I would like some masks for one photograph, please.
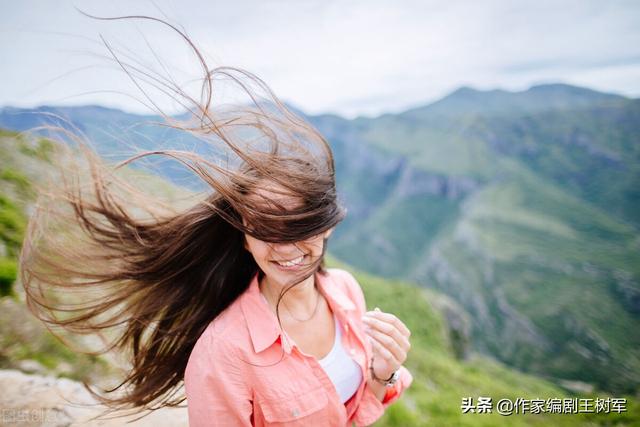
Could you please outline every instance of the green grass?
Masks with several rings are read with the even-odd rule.
[[[47,162],[49,162],[55,149],[55,143],[45,138],[39,138],[35,140],[30,140],[23,138],[18,139],[19,144],[18,148],[21,153],[29,157],[32,157]]]
[[[361,285],[366,296],[368,309],[378,308],[396,315],[410,328],[412,348],[405,364],[414,377],[414,382],[403,397],[389,408],[376,426],[542,426],[550,425],[567,426],[634,425],[640,421],[640,415],[636,399],[629,397],[628,414],[572,414],[551,414],[502,416],[496,413],[488,414],[463,414],[461,408],[462,398],[471,397],[476,401],[479,396],[492,397],[494,405],[499,399],[542,399],[580,397],[586,398],[609,397],[605,394],[571,394],[549,381],[519,372],[496,361],[474,353],[467,360],[457,358],[447,325],[435,303],[442,295],[397,281],[384,279],[360,272],[330,257],[327,264],[351,271]]]
[[[24,213],[9,199],[0,193],[0,249],[2,249],[2,253],[0,253],[0,297],[13,294],[12,286],[17,276],[17,260],[22,242],[26,225],[26,219]]]
[[[16,279],[17,275],[17,262],[15,259],[7,258],[0,258],[0,297],[11,295],[13,293],[12,286]]]

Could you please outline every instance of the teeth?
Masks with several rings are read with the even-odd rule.
[[[280,265],[286,267],[291,267],[297,265],[299,265],[302,261],[304,257],[304,255],[297,258],[289,261],[281,262],[276,262]]]

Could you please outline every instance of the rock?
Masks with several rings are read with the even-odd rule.
[[[58,375],[69,375],[73,373],[74,369],[74,368],[70,363],[62,361],[63,362],[59,362],[55,369],[55,373]]]
[[[43,365],[38,362],[34,360],[26,359],[28,360],[22,360],[17,363],[17,368],[22,371],[26,373],[47,374],[47,369]]]
[[[68,379],[37,375],[29,375],[16,370],[0,370],[0,390],[4,390],[0,397],[0,407],[2,411],[1,424],[16,427],[33,427],[37,426],[58,427],[66,426],[109,427],[128,425],[135,427],[170,427],[188,426],[188,420],[186,408],[163,408],[153,412],[139,420],[135,421],[141,414],[115,418],[111,415],[102,419],[93,419],[101,414],[106,408],[99,404],[95,400],[82,384]]]

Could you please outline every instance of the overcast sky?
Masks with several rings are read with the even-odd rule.
[[[417,1],[245,0],[222,1],[206,0],[104,1],[0,0],[0,106],[75,105],[94,103],[140,112],[145,107],[135,100],[140,95],[130,80],[103,56],[109,53],[100,40],[100,35],[121,52],[131,51],[135,58],[158,68],[149,46],[159,56],[169,73],[185,84],[200,75],[195,60],[177,34],[158,24],[128,21],[109,22],[95,21],[80,14],[73,6],[100,16],[143,14],[163,17],[182,26],[207,56],[211,66],[230,65],[245,68],[263,78],[280,97],[310,113],[334,112],[348,117],[395,112],[434,101],[463,85],[484,89],[523,90],[536,83],[564,82],[634,97],[640,96],[640,1]]]

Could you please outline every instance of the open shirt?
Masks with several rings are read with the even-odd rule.
[[[407,368],[401,367],[399,379],[394,386],[388,387],[383,401],[378,400],[367,384],[372,347],[366,338],[361,317],[366,311],[365,299],[360,286],[350,273],[337,269],[329,269],[326,275],[316,272],[316,283],[343,328],[342,345],[362,369],[363,381],[353,396],[343,404],[333,384],[314,356],[303,353],[280,327],[275,315],[260,294],[257,275],[253,279],[248,289],[210,324],[194,346],[187,365],[184,379],[188,405],[190,427],[221,426],[353,426],[365,426],[373,423],[382,416],[386,407],[397,399],[413,380]]]

